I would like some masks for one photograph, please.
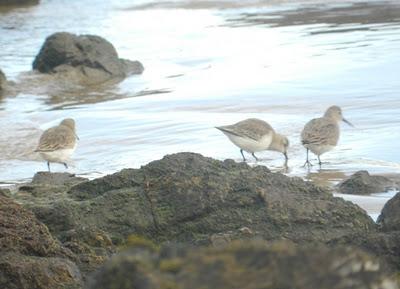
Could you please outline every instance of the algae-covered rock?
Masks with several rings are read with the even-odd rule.
[[[33,213],[25,209],[20,205],[16,203],[11,199],[0,196],[0,250],[3,252],[10,251],[28,255],[43,256],[54,256],[67,255],[67,253],[57,240],[53,238],[45,225],[37,220]]]
[[[333,288],[342,289],[357,289],[366,288],[395,289],[399,286],[380,266],[379,262],[365,253],[355,249],[346,247],[330,248],[321,245],[307,246],[299,246],[283,241],[271,244],[254,242],[234,243],[221,248],[191,248],[187,250],[178,249],[179,255],[175,255],[176,250],[171,247],[166,250],[173,250],[172,254],[159,254],[155,252],[144,253],[136,250],[126,251],[114,257],[93,275],[86,288],[90,289],[133,288],[137,289],[174,288],[209,289],[240,288],[287,289],[291,288],[302,289],[316,288],[321,289],[329,289]]]
[[[73,261],[75,257],[72,252],[63,247],[58,240],[54,239],[49,232],[46,226],[37,220],[33,213],[25,209],[10,198],[0,196],[0,288],[14,289],[36,288],[40,289],[69,288],[81,288],[81,279],[79,270]]]
[[[66,248],[70,249],[77,257],[76,262],[80,269],[83,275],[83,279],[85,279],[87,274],[92,272],[102,265],[105,261],[109,259],[112,254],[115,253],[115,247],[107,233],[100,230],[89,228],[79,228],[77,229],[73,229],[64,233],[63,235],[59,236],[60,240]]]
[[[8,189],[4,188],[0,188],[0,196],[3,197],[11,197],[11,191]]]
[[[334,197],[326,191],[298,178],[290,178],[278,173],[273,173],[263,166],[251,167],[243,163],[236,163],[232,160],[220,161],[190,153],[181,153],[167,156],[161,160],[152,162],[139,169],[129,169],[95,180],[80,183],[74,186],[62,197],[46,202],[27,204],[57,237],[64,232],[81,227],[98,229],[108,233],[114,243],[118,244],[132,234],[141,235],[157,242],[174,241],[197,244],[221,243],[220,235],[226,240],[261,238],[268,240],[287,238],[297,242],[318,241],[327,241],[333,238],[355,232],[374,230],[375,225],[363,210],[351,203]]]
[[[123,78],[129,75],[142,73],[144,68],[140,62],[123,59],[119,58],[117,52],[112,44],[103,38],[95,35],[77,35],[65,32],[60,32],[51,35],[47,38],[33,63],[33,69],[37,70],[42,73],[49,73],[54,74],[63,79],[82,84],[92,84],[101,83],[116,78]]]
[[[55,289],[78,289],[82,288],[81,278],[79,270],[74,263],[69,260],[61,258],[51,257],[46,258],[34,256],[30,256],[7,253],[1,254],[0,261],[0,288],[9,289]]]
[[[383,208],[381,213],[377,221],[382,227],[383,230],[387,231],[396,230],[400,230],[400,193],[397,193],[394,197],[387,202]]]
[[[400,270],[400,231],[392,231],[390,232],[385,232],[361,233],[348,235],[329,242],[332,246],[343,245],[348,245],[359,248],[380,259],[382,264],[386,265],[388,271],[399,272]]]
[[[394,182],[388,178],[383,176],[375,175],[377,176],[371,175],[366,171],[358,171],[338,185],[339,192],[346,194],[352,194],[363,195],[384,192],[390,189],[392,189],[396,186]]]

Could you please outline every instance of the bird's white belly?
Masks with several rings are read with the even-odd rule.
[[[50,152],[40,152],[40,155],[47,161],[51,162],[62,163],[66,162],[75,150],[75,148],[70,148],[72,149],[63,149]]]
[[[316,145],[310,144],[306,146],[306,147],[310,149],[310,151],[317,155],[321,155],[333,149],[336,146],[328,145]]]
[[[251,153],[267,150],[270,145],[272,141],[272,134],[265,135],[265,136],[258,141],[249,138],[241,137],[227,133],[225,133],[228,137],[235,145],[244,150]]]

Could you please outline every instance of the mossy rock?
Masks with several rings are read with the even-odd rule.
[[[92,276],[87,287],[89,289],[133,288],[137,289],[174,288],[209,289],[229,289],[233,288],[264,289],[288,288],[305,289],[314,288],[325,289],[338,288],[336,289],[398,288],[395,278],[381,269],[378,261],[361,251],[348,247],[329,248],[321,245],[307,246],[298,246],[289,242],[281,242],[270,244],[254,241],[252,242],[235,242],[223,248],[190,248],[183,257],[164,258],[154,253],[132,252],[125,252],[114,257]]]

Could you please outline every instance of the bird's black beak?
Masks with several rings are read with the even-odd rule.
[[[341,120],[350,126],[353,127],[355,126],[346,119],[344,118]]]
[[[78,141],[79,139],[79,138],[75,132],[75,136]]]

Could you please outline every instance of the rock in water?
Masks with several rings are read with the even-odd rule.
[[[395,183],[387,177],[381,176],[375,176],[371,175],[366,171],[358,171],[348,178],[339,184],[338,186],[340,193],[347,194],[352,194],[363,195],[375,193],[379,193],[387,191],[396,187]]]
[[[45,41],[39,53],[36,57],[33,63],[33,68],[43,73],[49,73],[62,74],[73,79],[75,77],[81,77],[84,82],[93,83],[100,83],[115,78],[123,78],[129,75],[142,73],[144,68],[140,62],[127,60],[118,58],[117,52],[111,43],[101,37],[93,35],[77,35],[65,32],[59,32],[48,37]]]
[[[379,262],[365,253],[355,249],[346,247],[328,248],[322,245],[306,246],[297,246],[288,242],[280,242],[269,244],[254,241],[234,243],[221,248],[191,248],[187,250],[170,248],[162,249],[160,254],[155,252],[133,249],[115,256],[100,269],[92,278],[87,287],[89,289],[110,289],[114,288],[125,289],[133,288],[138,289],[175,288],[208,289],[254,288],[274,289],[278,288],[287,289],[291,288],[302,289],[316,288],[321,289],[365,289],[369,288],[390,289],[398,289],[396,282],[380,266]],[[172,250],[172,254],[167,252]]]
[[[386,203],[377,221],[382,227],[383,230],[388,231],[400,231],[400,193],[397,193],[395,196]]]

